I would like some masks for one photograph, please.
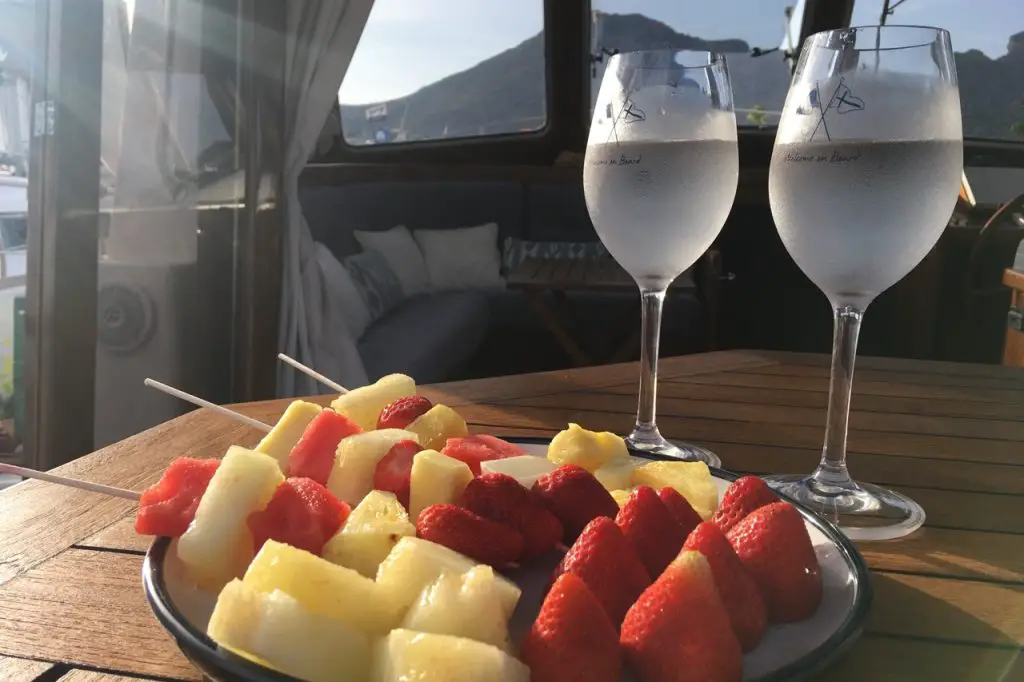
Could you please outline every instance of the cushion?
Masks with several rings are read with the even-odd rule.
[[[501,277],[501,256],[497,248],[498,226],[492,222],[481,226],[444,230],[417,230],[413,235],[421,250],[426,263],[431,289],[435,291],[502,288],[505,284]]]
[[[371,382],[389,373],[404,373],[414,377],[418,383],[430,383],[446,380],[458,372],[474,354],[481,343],[488,327],[489,320],[487,298],[484,293],[472,291],[458,292],[451,291],[415,297],[407,300],[399,307],[371,326],[359,342],[359,350]]]
[[[376,320],[399,305],[404,299],[402,286],[382,254],[376,251],[368,251],[345,258],[344,264],[355,286],[361,295],[369,313],[370,322]]]
[[[371,321],[371,314],[364,294],[356,284],[349,269],[337,260],[329,249],[318,241],[315,245],[315,257],[321,269],[325,287],[329,290],[331,298],[339,304],[346,323],[352,335],[357,339],[361,336]]]
[[[354,236],[364,250],[371,250],[379,252],[385,258],[391,269],[397,276],[405,295],[409,297],[426,292],[429,286],[429,279],[423,255],[406,226],[397,226],[389,230],[381,231],[354,231]]]
[[[541,259],[592,259],[607,256],[609,252],[600,241],[582,242],[534,241],[507,237],[504,242],[502,256],[502,267],[505,272],[513,270],[528,258]]]

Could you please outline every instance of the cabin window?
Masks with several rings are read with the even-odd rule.
[[[721,0],[711,3],[695,4],[657,0],[593,0],[590,26],[591,62],[591,110],[596,100],[604,69],[610,55],[620,52],[650,49],[677,49],[698,52],[717,51],[725,54],[732,82],[737,122],[739,127],[775,128],[790,82],[790,63],[786,57],[799,46],[804,0]]]
[[[988,0],[925,2],[918,0],[889,0],[890,13],[885,19],[886,24],[942,26],[950,31],[958,76],[964,137],[1024,142],[1024,13],[1024,3],[1007,0]],[[850,25],[875,25],[881,20],[884,0],[855,0]]]
[[[338,95],[343,140],[350,146],[394,144],[527,133],[543,129],[547,124],[544,25],[544,0],[477,0],[468,3],[463,0],[376,0]]]

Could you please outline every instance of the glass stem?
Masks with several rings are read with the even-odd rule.
[[[663,302],[666,294],[666,289],[654,290],[641,288],[642,320],[640,366],[640,381],[637,420],[637,430],[655,431],[658,359]]]
[[[824,484],[851,484],[846,464],[846,450],[849,414],[852,391],[852,385],[858,338],[864,311],[847,305],[834,308],[834,337],[825,439],[822,458],[814,478]]]

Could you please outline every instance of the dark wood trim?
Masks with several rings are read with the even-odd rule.
[[[26,318],[27,431],[25,442],[30,462],[45,470],[89,453],[94,446],[97,271],[102,57],[104,7],[102,0],[41,0],[37,3],[35,63],[32,112],[41,112],[53,103],[53,133],[33,123],[29,188],[28,272]]]

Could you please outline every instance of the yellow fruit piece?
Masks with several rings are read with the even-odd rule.
[[[265,666],[310,682],[360,682],[365,679],[371,664],[370,640],[365,633],[351,628],[336,620],[307,610],[295,599],[279,590],[269,593],[262,593],[236,579],[226,585],[220,593],[207,630],[209,636],[219,645]]]
[[[372,636],[381,636],[396,626],[400,618],[396,604],[389,594],[372,580],[351,569],[337,565],[307,552],[269,539],[253,560],[243,579],[244,584],[257,591],[267,593],[280,590],[297,600],[305,609],[338,621],[353,629],[362,631]]]
[[[550,442],[547,453],[548,459],[558,465],[575,464],[593,473],[610,461],[618,459],[628,459],[628,451],[622,438],[610,432],[596,432],[585,429],[574,423],[570,423],[566,429],[558,433]]]
[[[426,449],[439,450],[443,449],[448,438],[464,437],[469,435],[466,423],[456,411],[449,407],[438,403],[408,425],[406,429],[415,433],[419,436],[419,442]]]
[[[624,506],[628,498],[632,491],[629,489],[618,489],[609,491],[612,497],[616,502],[620,508]]]
[[[378,682],[530,682],[530,670],[524,663],[495,647],[468,639],[446,635],[422,633],[404,629],[396,629],[378,644],[375,659]]]
[[[467,464],[433,450],[423,450],[415,455],[411,470],[409,510],[411,518],[416,519],[426,507],[436,504],[448,504],[456,501],[473,477],[472,472]]]
[[[374,490],[369,493],[352,511],[341,530],[326,543],[322,552],[323,558],[331,562],[357,571],[368,578],[373,579],[380,563],[384,560],[401,537],[415,535],[415,527],[402,505],[392,493]]]
[[[227,452],[200,501],[193,522],[179,540],[177,546],[178,557],[187,568],[189,575],[198,586],[209,589],[217,589],[244,572],[253,555],[253,539],[245,522],[250,514],[265,508],[277,487],[284,479],[277,461],[273,457],[233,445]]]
[[[418,440],[417,435],[407,430],[393,429],[384,429],[355,434],[342,439],[338,446],[334,465],[328,478],[327,487],[337,498],[353,506],[358,505],[372,489],[373,479],[377,464],[395,444],[403,440]]]
[[[633,485],[646,485],[658,490],[663,487],[671,487],[684,496],[698,514],[707,521],[718,507],[718,489],[707,465],[702,462],[652,462],[634,469]]]
[[[595,478],[609,491],[631,488],[633,474],[636,464],[630,459],[621,460],[615,459],[600,468],[594,472]]]
[[[410,630],[468,638],[509,651],[510,645],[509,635],[493,570],[489,565],[478,565],[461,575],[445,571],[432,583],[425,587],[402,621],[401,627]]]
[[[478,564],[465,556],[450,549],[429,541],[414,537],[405,537],[400,539],[391,552],[381,564],[377,572],[376,583],[391,596],[403,612],[416,601],[424,588],[437,579],[446,571],[461,575]],[[500,575],[495,573],[495,586],[499,594],[505,618],[510,618],[521,595],[521,590],[515,583]]]
[[[413,378],[400,374],[393,374],[382,377],[374,384],[354,389],[331,402],[332,409],[355,422],[365,431],[375,430],[380,411],[389,404],[402,397],[416,395],[416,386]]]
[[[289,454],[300,438],[308,424],[322,411],[322,407],[313,403],[299,400],[291,401],[287,409],[270,432],[260,442],[254,450],[274,457],[278,462],[282,471],[286,471]]]

